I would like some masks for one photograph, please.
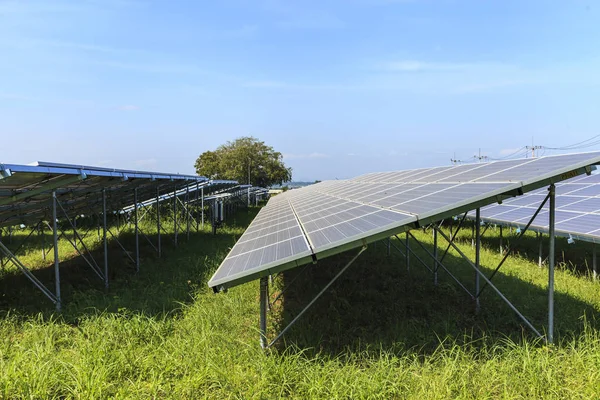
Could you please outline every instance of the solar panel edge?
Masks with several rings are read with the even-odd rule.
[[[314,261],[313,254],[310,250],[282,259],[264,265],[264,268],[257,270],[241,271],[241,272],[218,279],[214,279],[215,273],[208,282],[208,286],[213,290],[218,291],[240,285],[258,278],[264,277],[290,269],[296,267],[308,264]]]
[[[600,243],[600,236],[596,236],[587,234],[574,232],[563,230],[559,228],[555,228],[555,235],[561,237],[570,237],[584,241],[594,243]],[[526,227],[528,221],[526,222],[520,222],[500,220],[485,217],[481,217],[481,220],[488,223],[499,225],[506,227],[512,227],[522,229]],[[529,231],[536,232],[544,233],[548,234],[550,232],[547,228],[531,225],[528,229]],[[474,221],[476,216],[467,215],[467,219]]]

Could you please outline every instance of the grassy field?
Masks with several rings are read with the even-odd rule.
[[[63,288],[65,304],[61,314],[19,274],[8,268],[0,281],[1,297],[0,344],[0,397],[7,398],[395,398],[600,398],[600,285],[585,276],[585,257],[590,248],[581,242],[569,247],[563,239],[558,243],[560,265],[556,275],[557,345],[548,347],[535,338],[489,288],[481,295],[482,312],[475,314],[473,301],[442,271],[436,287],[431,274],[413,256],[409,271],[397,251],[388,256],[385,242],[372,245],[273,349],[264,352],[258,342],[258,281],[252,282],[215,296],[205,284],[258,209],[239,212],[215,237],[207,230],[192,234],[188,242],[183,234],[177,249],[166,243],[163,257],[158,260],[149,246],[143,247],[141,271],[136,274],[130,262],[111,245],[111,286],[108,291],[65,243],[61,243]],[[537,241],[529,234],[517,253],[510,257],[494,281],[540,330],[546,322],[546,295],[547,269],[537,267]],[[272,293],[298,277],[269,315],[271,337],[288,322],[355,253],[349,253],[327,259],[307,268],[288,271],[277,278]],[[52,282],[51,260],[41,263],[39,241],[32,244],[23,258],[44,281]],[[488,274],[499,261],[497,231],[490,227],[483,242],[482,263]],[[451,251],[445,262],[472,289],[475,273]],[[472,257],[469,228],[460,237],[462,250]],[[431,245],[431,233],[415,233],[425,243]],[[100,245],[93,232],[87,240],[90,247]],[[131,249],[132,235],[124,235],[124,244]]]

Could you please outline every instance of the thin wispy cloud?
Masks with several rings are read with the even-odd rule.
[[[118,107],[118,109],[122,111],[128,111],[126,112],[136,111],[140,110],[140,107],[135,105],[123,105]]]
[[[303,154],[283,153],[283,158],[288,160],[295,159],[318,159],[327,158],[330,156],[329,155],[322,153],[316,152],[312,152],[314,153]]]

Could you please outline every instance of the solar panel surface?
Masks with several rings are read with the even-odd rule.
[[[587,172],[589,167],[600,162],[600,153],[583,153],[532,159],[503,161],[489,163],[367,174],[348,180],[328,181],[283,193],[272,198],[237,242],[209,282],[210,288],[222,289],[306,263],[378,240],[397,233],[506,198]]]
[[[167,191],[173,191],[186,186],[193,182],[206,182],[208,178],[192,175],[170,174],[51,163],[39,162],[34,165],[0,164],[0,226],[36,223],[42,219],[51,219],[51,206],[52,192],[55,191],[62,208],[71,214],[99,212],[102,208],[102,191],[106,190],[108,204],[111,210],[117,210],[134,203],[134,191],[137,190],[138,200],[141,202],[155,197],[157,188]]]
[[[580,176],[567,180],[556,185],[556,235],[569,236],[591,242],[600,242],[600,174],[585,176]],[[481,209],[481,218],[485,221],[509,226],[524,227],[529,221],[546,196],[546,190],[538,190],[526,194],[520,197],[506,200],[500,205],[491,205]],[[548,218],[547,214],[548,204],[546,204],[538,216],[533,222],[530,229],[540,232],[548,232]],[[469,217],[474,219],[474,213],[470,213]]]

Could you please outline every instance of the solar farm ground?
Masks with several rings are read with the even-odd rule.
[[[215,296],[206,284],[235,241],[258,211],[241,212],[213,237],[208,230],[191,235],[189,243],[182,234],[178,250],[165,246],[163,259],[156,259],[150,246],[143,248],[141,272],[136,275],[126,257],[111,247],[111,288],[105,293],[101,283],[68,248],[67,242],[61,242],[61,254],[71,254],[61,267],[65,305],[61,314],[23,277],[8,266],[0,278],[0,398],[276,398],[281,397],[304,398],[595,398],[600,392],[600,286],[586,275],[585,259],[592,249],[584,242],[569,246],[563,238],[558,240],[556,284],[557,345],[549,347],[536,340],[492,291],[483,292],[481,313],[475,316],[473,303],[450,278],[440,271],[440,284],[435,288],[431,275],[413,256],[409,272],[398,252],[388,256],[384,242],[372,245],[307,313],[276,348],[263,352],[258,342],[258,280],[248,283]],[[538,328],[545,324],[547,269],[537,267],[537,242],[532,234],[506,263],[494,281]],[[294,316],[352,255],[348,253],[323,260],[303,272],[269,314],[271,336]],[[483,239],[482,263],[489,274],[499,261],[497,231],[490,227]],[[22,260],[36,267],[36,274],[49,283],[52,278],[51,260],[41,264],[39,241],[31,244]],[[451,251],[446,262],[469,285],[474,281],[473,271]],[[468,227],[461,236],[461,249],[473,257]],[[288,271],[274,281],[280,287],[300,273],[301,269]],[[417,237],[430,246],[431,233],[416,232]],[[86,239],[91,247],[97,242],[93,233]]]

